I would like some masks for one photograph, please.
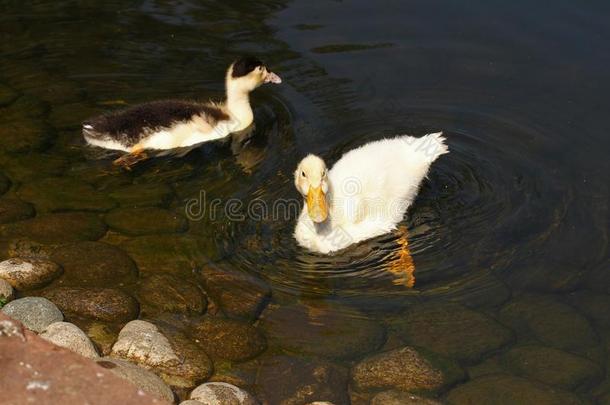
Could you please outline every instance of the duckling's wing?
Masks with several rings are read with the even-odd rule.
[[[83,134],[90,139],[99,140],[113,140],[125,146],[133,146],[152,133],[171,128],[176,125],[187,121],[197,116],[213,126],[220,121],[231,118],[218,106],[189,101],[175,100],[163,100],[137,105],[132,107],[96,117],[83,123]]]

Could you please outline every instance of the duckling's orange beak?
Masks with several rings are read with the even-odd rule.
[[[280,77],[276,74],[268,70],[264,80],[264,83],[271,83],[278,84],[282,83],[282,81]]]
[[[322,186],[314,187],[310,186],[306,201],[308,209],[308,213],[310,217],[314,222],[319,223],[325,221],[328,216],[328,207],[325,194],[322,190]]]

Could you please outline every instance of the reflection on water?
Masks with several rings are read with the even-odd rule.
[[[162,272],[197,285],[201,268],[213,261],[218,267],[250,274],[269,283],[273,297],[260,322],[269,344],[261,363],[271,362],[278,353],[357,361],[371,352],[413,342],[458,360],[473,378],[516,344],[535,343],[583,356],[609,367],[604,345],[610,336],[599,315],[608,299],[608,170],[607,73],[608,5],[598,0],[582,6],[562,1],[553,7],[517,2],[502,4],[477,1],[466,5],[391,1],[382,7],[373,2],[238,1],[234,3],[148,0],[129,3],[80,4],[35,2],[27,6],[10,2],[1,18],[4,39],[0,44],[0,192],[11,188],[1,200],[17,199],[0,207],[2,250],[16,234],[48,235],[47,242],[62,244],[64,235],[80,233],[76,241],[106,232],[101,241],[120,246],[136,261],[142,279]],[[301,201],[292,184],[293,168],[306,153],[318,153],[331,165],[347,151],[369,141],[401,133],[419,135],[444,130],[451,153],[433,164],[418,197],[398,231],[362,243],[331,256],[312,254],[297,246],[292,235],[296,215],[280,220],[258,219],[243,210],[252,202]],[[79,122],[101,112],[159,98],[216,99],[222,97],[224,69],[229,61],[243,53],[256,54],[285,79],[282,87],[262,88],[252,95],[256,127],[232,139],[178,151],[141,162],[128,173],[111,166],[114,154],[86,147],[80,136]],[[183,217],[188,200],[203,200],[222,202],[177,230],[156,215],[153,235],[126,215],[109,217],[108,211],[152,207]],[[595,327],[594,336],[559,344],[543,333],[569,333],[542,321],[555,315],[558,324],[578,320]],[[426,336],[426,319],[441,323],[437,330],[482,341],[466,355],[435,336]],[[591,399],[610,394],[598,377],[572,389]],[[53,213],[83,211],[90,222],[78,228]],[[445,311],[458,311],[463,323],[481,334],[473,337],[450,323]],[[235,373],[258,368],[257,362],[228,366]],[[532,300],[563,311],[545,311],[522,304]],[[234,199],[242,204],[229,216],[222,205]],[[499,321],[503,326],[485,342],[484,333]],[[403,324],[404,319],[417,319],[420,330],[413,331]],[[141,281],[125,280],[125,288],[139,291]],[[255,392],[267,392],[268,388],[252,382]],[[449,309],[427,305],[450,301]],[[180,320],[183,329],[190,331],[189,320]],[[505,364],[500,372],[517,373]]]

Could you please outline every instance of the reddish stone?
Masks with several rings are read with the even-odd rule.
[[[0,362],[2,369],[0,376],[0,403],[8,403],[16,405],[33,403],[52,405],[86,403],[93,405],[119,404],[134,405],[145,405],[152,404],[167,405],[165,401],[152,397],[94,362],[68,350],[61,348],[46,341],[24,328],[21,323],[0,313]]]

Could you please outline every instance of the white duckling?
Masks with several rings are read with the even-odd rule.
[[[439,156],[449,151],[441,132],[420,137],[402,136],[372,142],[346,153],[329,171],[322,159],[314,155],[309,155],[300,162],[294,174],[295,186],[305,199],[305,205],[298,219],[294,234],[298,244],[312,251],[326,254],[343,249],[351,245],[395,230],[405,213],[416,197],[420,184],[428,172],[430,166]]]
[[[116,161],[118,163],[141,160],[138,156],[148,149],[163,150],[185,147],[222,138],[234,132],[242,131],[253,123],[253,113],[249,99],[249,93],[264,83],[281,83],[280,77],[269,70],[259,59],[251,57],[242,57],[231,64],[227,71],[225,80],[226,88],[226,100],[222,103],[175,100],[157,101],[138,105],[116,112],[99,116],[83,123],[82,129],[84,137],[89,144],[107,149],[124,151],[130,154]]]

